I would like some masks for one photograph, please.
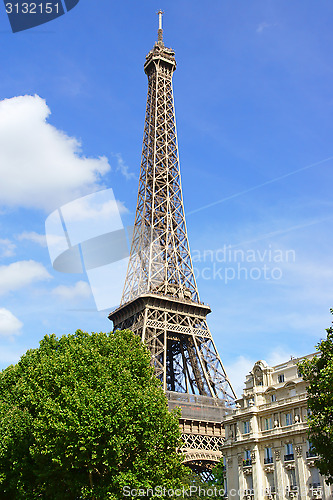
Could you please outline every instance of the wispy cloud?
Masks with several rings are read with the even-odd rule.
[[[261,23],[257,26],[256,33],[261,34],[263,33],[263,31],[271,27],[273,25],[266,22],[263,22]]]
[[[32,260],[27,261],[21,261],[15,262],[7,266],[0,266],[0,295],[1,295],[18,290],[35,282],[49,280],[51,277],[46,269],[42,264]]]
[[[83,281],[79,281],[73,286],[69,286],[61,285],[55,288],[52,293],[61,299],[68,301],[72,301],[78,299],[87,298],[91,296],[91,291],[90,287],[88,283]]]
[[[20,234],[15,237],[20,241],[26,240],[29,241],[33,242],[43,247],[47,247],[47,245],[46,236],[42,234],[39,234],[35,232],[24,232]]]
[[[0,239],[0,258],[5,257],[10,257],[14,255],[15,253],[16,245],[8,239]]]
[[[326,217],[319,217],[315,219],[309,220],[301,224],[297,224],[274,231],[269,232],[258,236],[253,239],[241,242],[230,246],[230,248],[233,248],[254,243],[261,241],[265,239],[274,238],[277,236],[283,235],[294,231],[308,227],[328,221],[333,219],[333,215]]]
[[[19,334],[23,324],[18,318],[14,316],[14,314],[5,308],[0,308],[0,337],[5,337],[9,338],[14,335]]]
[[[232,364],[228,364],[225,368],[235,391],[238,397],[240,397],[243,391],[246,378],[246,376],[250,373],[255,363],[260,360],[252,358],[242,355],[241,355],[234,360]],[[273,367],[290,359],[291,355],[295,355],[296,353],[287,352],[285,348],[281,346],[277,346],[270,351],[265,360],[269,366]],[[260,351],[258,351],[258,356],[260,356]]]
[[[264,182],[257,185],[241,191],[234,194],[221,199],[188,212],[187,215],[191,215],[222,203],[236,198],[244,195],[258,189],[274,183],[278,181],[289,177],[298,173],[319,165],[326,163],[333,160],[333,156],[330,157],[308,165],[274,178]]]
[[[232,364],[225,366],[227,374],[236,393],[239,398],[242,393],[244,387],[244,383],[246,376],[251,370],[255,362],[251,359],[242,355],[235,359]]]
[[[116,170],[120,172],[127,180],[134,179],[136,178],[136,175],[133,173],[129,171],[129,168],[125,163],[120,153],[118,153],[114,154],[117,160],[117,165]]]

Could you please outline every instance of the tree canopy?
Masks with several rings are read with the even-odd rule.
[[[313,449],[319,456],[317,463],[318,468],[321,474],[325,476],[329,484],[333,484],[333,328],[331,327],[326,330],[327,334],[326,340],[322,340],[316,347],[319,354],[310,360],[306,360],[299,365],[299,369],[303,379],[309,383],[307,390],[308,396],[308,406],[310,413],[308,418],[309,432],[309,438]]]
[[[123,498],[123,487],[140,488],[152,488],[158,485],[179,488],[186,469],[182,464],[182,457],[176,452],[180,439],[178,415],[169,412],[165,396],[150,364],[150,354],[139,338],[129,331],[89,334],[79,330],[74,334],[58,338],[54,335],[44,337],[39,348],[28,351],[17,364],[9,367],[0,373],[0,497],[8,499],[114,499]]]

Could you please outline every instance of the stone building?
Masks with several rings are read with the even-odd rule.
[[[256,500],[297,498],[303,500],[321,499],[325,500],[332,499],[331,487],[327,486],[316,467],[316,457],[308,440],[307,431],[307,404],[306,385],[299,373],[297,364],[304,359],[311,359],[314,354],[301,358],[293,359],[271,368],[265,361],[257,361],[246,379],[243,397],[237,400],[236,407],[225,419],[225,440],[222,450],[225,466],[225,485],[228,499]]]

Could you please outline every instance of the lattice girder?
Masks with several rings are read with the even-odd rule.
[[[199,297],[189,249],[182,196],[172,82],[172,75],[176,65],[173,51],[157,44],[148,56],[145,70],[148,76],[148,89],[146,113],[136,217],[128,270],[121,304],[126,303],[141,294],[156,290],[178,297],[188,297],[198,302]],[[171,283],[174,289],[169,289]]]

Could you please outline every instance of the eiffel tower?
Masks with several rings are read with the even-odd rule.
[[[180,422],[186,464],[204,477],[209,477],[211,469],[221,457],[220,448],[224,440],[223,415],[233,404],[236,397],[223,366],[207,324],[206,317],[211,311],[209,306],[200,301],[190,253],[185,219],[181,185],[172,79],[176,66],[175,53],[163,43],[162,14],[159,10],[158,40],[146,57],[144,70],[148,78],[148,91],[136,215],[127,274],[120,306],[108,316],[114,322],[114,329],[129,329],[141,337],[150,350],[155,373],[160,380],[168,398],[169,408],[181,407],[182,415]]]

